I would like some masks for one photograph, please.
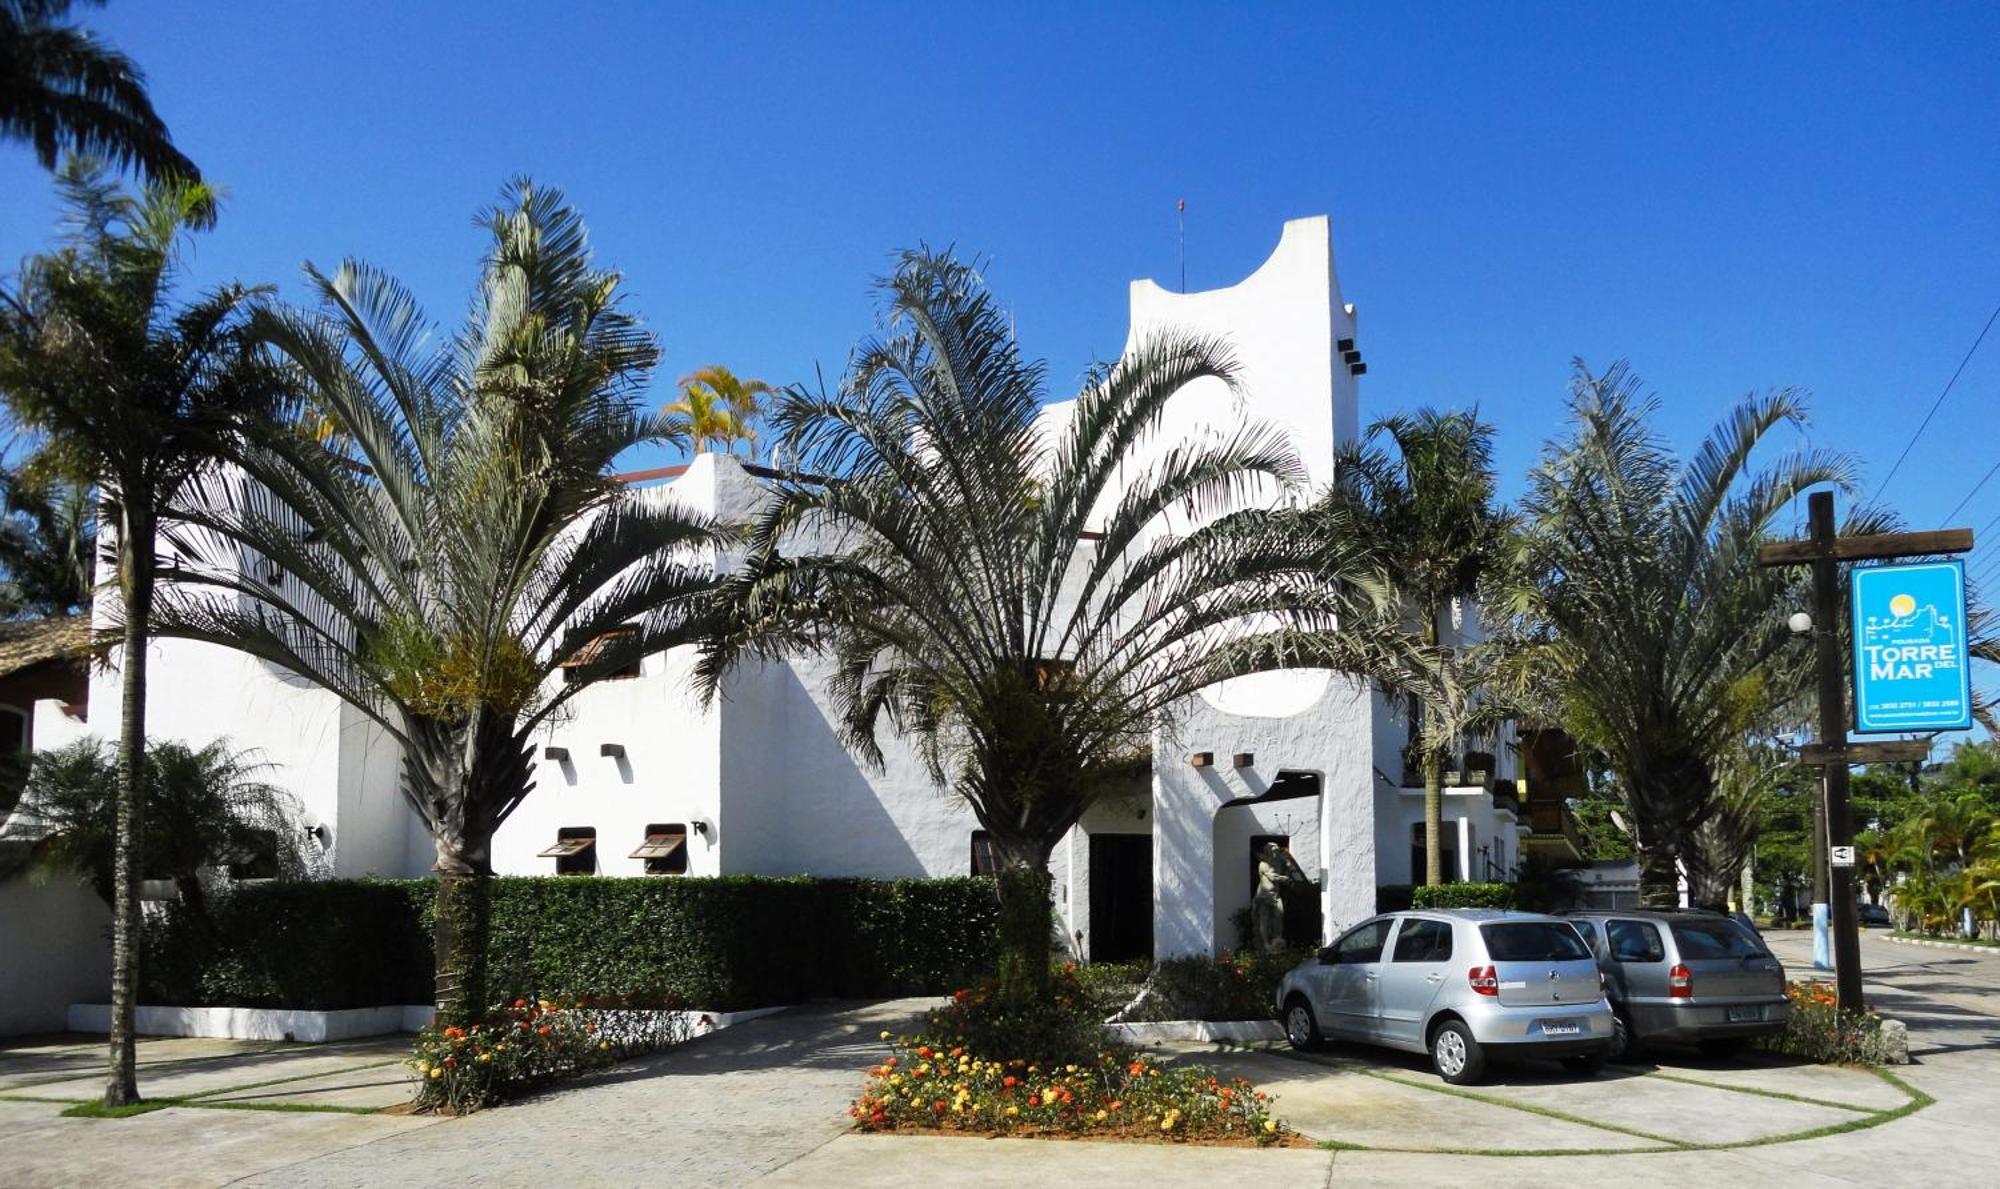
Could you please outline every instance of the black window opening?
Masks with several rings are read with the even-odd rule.
[[[1574,929],[1566,922],[1527,921],[1482,925],[1479,931],[1494,962],[1532,962],[1581,960],[1591,958],[1590,953]]]
[[[662,823],[647,825],[644,842],[628,857],[643,860],[645,873],[651,875],[685,875],[688,870],[687,830],[684,823]]]
[[[971,833],[970,846],[970,873],[974,876],[997,876],[1000,869],[999,853],[988,830],[976,830]]]
[[[1613,920],[1606,925],[1607,946],[1614,961],[1623,962],[1656,963],[1666,960],[1663,941],[1656,927],[1647,922],[1627,920]]]
[[[624,651],[637,646],[640,631],[636,625],[623,625],[605,632],[589,641],[560,665],[565,684],[573,684],[579,680],[584,669],[593,667],[606,657],[608,651]],[[598,680],[606,680],[634,678],[641,676],[641,659],[635,652],[624,664],[598,675]]]
[[[1456,848],[1457,838],[1456,823],[1450,820],[1441,823],[1440,837],[1441,859],[1441,875],[1444,882],[1458,882],[1460,877]],[[1425,825],[1420,822],[1411,826],[1411,885],[1421,885],[1427,882],[1427,855]]]
[[[276,832],[272,830],[252,829],[240,836],[230,856],[228,867],[229,876],[233,880],[276,879],[278,875],[278,844]]]
[[[595,829],[590,827],[559,827],[556,843],[538,853],[538,857],[556,859],[556,875],[592,875],[597,869]]]

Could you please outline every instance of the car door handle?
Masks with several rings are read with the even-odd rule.
[[[1379,976],[1377,972],[1365,972],[1365,978],[1371,981],[1377,980]]]
[[[1425,975],[1426,981],[1433,983],[1441,982],[1443,978],[1442,974],[1434,973]]]

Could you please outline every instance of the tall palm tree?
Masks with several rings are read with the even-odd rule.
[[[1323,536],[1362,549],[1395,594],[1396,607],[1364,628],[1391,667],[1374,675],[1393,700],[1407,707],[1413,753],[1421,763],[1425,792],[1426,884],[1442,883],[1442,772],[1452,754],[1498,726],[1507,706],[1494,679],[1501,644],[1476,641],[1474,623],[1450,633],[1445,625],[1456,607],[1463,622],[1478,614],[1471,601],[1504,552],[1509,520],[1495,505],[1496,474],[1492,461],[1493,429],[1471,412],[1444,412],[1429,408],[1377,421],[1362,440],[1345,446],[1336,455],[1334,482],[1312,511]],[[1384,438],[1394,447],[1393,455],[1379,443]]]
[[[694,445],[696,452],[704,452],[711,443],[732,454],[738,441],[749,447],[754,457],[758,435],[755,425],[762,415],[764,403],[776,390],[762,379],[744,379],[736,376],[727,366],[711,364],[679,380],[682,396],[665,410]]]
[[[1525,665],[1545,679],[1546,704],[1574,739],[1604,756],[1618,777],[1639,858],[1642,902],[1667,905],[1676,900],[1676,858],[1714,802],[1716,757],[1810,688],[1801,648],[1792,650],[1783,612],[1793,607],[1795,575],[1756,565],[1756,548],[1794,498],[1817,484],[1850,482],[1855,463],[1843,454],[1801,448],[1755,470],[1751,458],[1773,428],[1804,421],[1804,398],[1792,389],[1743,400],[1684,465],[1648,423],[1658,404],[1622,363],[1599,377],[1578,364],[1570,393],[1570,436],[1549,445],[1529,480],[1521,574],[1511,596],[1529,644]]]
[[[469,319],[454,337],[437,340],[407,290],[373,268],[349,261],[331,275],[306,269],[326,312],[269,311],[254,327],[294,369],[299,395],[236,453],[231,471],[211,473],[185,503],[178,578],[162,602],[162,631],[240,649],[326,688],[363,712],[402,747],[402,793],[433,836],[439,885],[437,1000],[447,1019],[468,1019],[486,1010],[485,962],[492,834],[530,792],[530,734],[598,677],[690,639],[713,578],[708,551],[720,538],[706,519],[614,480],[613,461],[632,447],[667,439],[671,427],[640,409],[638,391],[660,357],[656,339],[623,307],[620,275],[593,267],[583,221],[558,192],[520,180],[482,218],[491,237]]]
[[[0,135],[30,142],[43,169],[54,169],[63,151],[105,158],[124,168],[136,168],[147,180],[199,182],[199,170],[173,144],[165,124],[153,109],[141,72],[132,61],[85,30],[66,23],[73,0],[0,0]],[[212,219],[212,206],[191,213],[201,220]]]
[[[1281,434],[1266,425],[1238,425],[1217,439],[1153,447],[1166,401],[1193,379],[1234,377],[1228,354],[1215,342],[1183,335],[1155,336],[1088,380],[1061,429],[1043,427],[1044,366],[1022,360],[1005,315],[968,266],[947,255],[909,252],[882,286],[886,337],[863,342],[834,394],[787,389],[772,416],[797,478],[782,481],[752,529],[744,567],[725,581],[728,628],[711,643],[699,672],[712,693],[731,664],[748,655],[829,654],[834,664],[829,691],[845,743],[867,762],[882,762],[878,733],[884,719],[910,737],[937,785],[962,797],[999,852],[1001,993],[1009,1003],[1037,1003],[1048,991],[1051,927],[1049,853],[1096,799],[1148,772],[1154,738],[1183,700],[1219,679],[1288,662],[1333,621],[1337,597],[1314,570],[1314,551],[1293,514],[1257,510],[1255,500],[1298,488],[1303,470]]]
[[[120,782],[113,969],[112,1068],[105,1101],[115,1106],[137,1100],[132,1027],[138,948],[138,838],[142,836],[147,654],[156,581],[157,533],[170,507],[246,421],[264,415],[273,401],[276,378],[244,336],[254,291],[226,284],[181,307],[168,304],[186,231],[213,207],[213,195],[198,183],[162,182],[133,197],[109,183],[95,165],[72,163],[59,178],[72,221],[64,247],[27,262],[17,292],[6,295],[0,323],[0,391],[19,423],[38,437],[36,465],[47,473],[101,491],[113,531],[118,565],[118,615],[122,620]]]
[[[1710,811],[1693,827],[1681,856],[1690,887],[1690,902],[1699,907],[1722,908],[1737,888],[1744,866],[1750,860],[1764,814],[1765,803],[1780,783],[1791,764],[1768,745],[1746,740],[1719,756],[1712,765],[1716,789]]]

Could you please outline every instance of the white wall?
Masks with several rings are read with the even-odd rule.
[[[1209,696],[1193,698],[1173,730],[1156,738],[1154,764],[1156,836],[1155,952],[1159,956],[1216,953],[1233,945],[1234,938],[1217,928],[1215,911],[1215,814],[1226,801],[1263,794],[1281,769],[1317,773],[1321,779],[1319,870],[1307,874],[1322,877],[1322,907],[1328,935],[1373,913],[1376,882],[1371,698],[1366,685],[1331,673],[1287,674],[1319,683],[1320,695],[1294,714],[1264,716],[1220,710]],[[1188,756],[1201,750],[1215,753],[1216,767],[1192,768]],[[1233,753],[1252,752],[1256,764],[1242,770],[1230,766]]]
[[[109,907],[85,883],[60,878],[38,885],[19,875],[0,882],[0,1036],[62,1031],[70,1002],[108,1000],[110,983]]]

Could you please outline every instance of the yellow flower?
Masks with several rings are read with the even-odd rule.
[[[1277,1130],[1278,1126],[1277,1121],[1273,1119],[1265,1122],[1262,1129],[1268,1134],[1274,1134]]]
[[[889,1030],[882,1030],[879,1035],[880,1039],[885,1040],[889,1040],[892,1034]]]
[[[1010,1105],[1006,1109],[1005,1114],[1009,1116],[1017,1116],[1019,1113],[1019,1107]]]
[[[431,1068],[429,1064],[424,1062],[417,1062],[415,1069],[421,1074],[425,1074],[429,1073]]]
[[[1096,1112],[1094,1117],[1096,1121],[1101,1122],[1105,1121],[1108,1114],[1105,1109],[1100,1109]]]
[[[478,1060],[482,1064],[491,1062],[492,1058],[492,1053],[483,1053],[479,1055]]]
[[[439,1078],[441,1076],[442,1070],[438,1068],[432,1068],[428,1074],[429,1078],[434,1080]]]

